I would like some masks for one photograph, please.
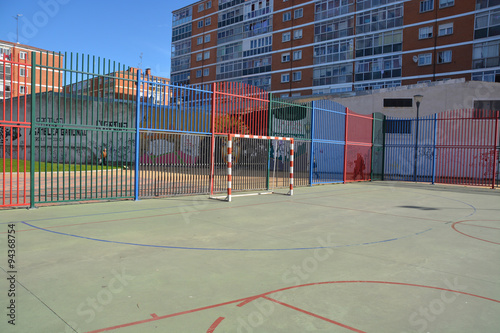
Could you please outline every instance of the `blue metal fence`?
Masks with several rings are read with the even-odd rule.
[[[344,174],[344,161],[346,108],[340,104],[333,101],[325,100],[313,101],[312,134],[312,144],[310,184],[335,183],[343,182]]]
[[[436,115],[427,116],[419,118],[417,127],[417,119],[411,118],[403,118],[387,117],[385,123],[385,161],[384,180],[390,180],[410,181],[425,182],[433,182],[433,178],[435,166]]]

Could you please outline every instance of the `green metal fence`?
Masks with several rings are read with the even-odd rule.
[[[384,174],[384,149],[385,143],[384,126],[385,116],[380,113],[374,113],[373,118],[373,135],[372,140],[373,144],[372,149],[372,155],[371,180],[383,180]]]
[[[39,53],[32,52],[32,87],[37,87],[28,101],[31,113],[30,162],[31,166],[30,193],[32,206],[37,203],[77,201],[133,197],[133,169],[136,126],[135,121],[136,98],[135,73],[130,69],[109,60],[70,53]]]
[[[312,118],[313,110],[311,102],[301,103],[295,103],[278,98],[270,94],[269,123],[269,136],[280,136],[291,137],[295,139],[294,162],[294,186],[308,186],[310,183],[310,165],[312,130]],[[270,166],[275,165],[274,160],[270,157]],[[272,154],[272,149],[269,150]]]

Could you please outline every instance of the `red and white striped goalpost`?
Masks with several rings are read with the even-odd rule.
[[[256,135],[228,134],[227,155],[227,191],[227,195],[226,200],[231,203],[232,193],[232,146],[233,138],[243,138],[256,139],[279,140],[290,141],[290,182],[289,191],[288,195],[293,195],[293,178],[294,144],[294,139],[287,137],[263,136]],[[246,194],[238,195],[236,196],[255,195],[260,194],[259,192],[254,194]]]

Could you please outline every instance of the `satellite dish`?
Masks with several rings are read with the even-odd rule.
[[[413,60],[416,64],[418,62],[418,58],[415,54],[415,56],[413,56]]]

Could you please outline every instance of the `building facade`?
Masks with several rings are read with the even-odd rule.
[[[171,81],[177,84],[195,84],[219,81],[238,81],[257,86],[284,97],[377,89],[419,83],[461,78],[480,81],[500,82],[500,0],[248,0],[203,0],[173,11]]]
[[[0,99],[4,99],[13,98],[43,91],[50,91],[61,92],[63,89],[63,84],[61,74],[56,68],[61,68],[63,63],[63,56],[59,54],[30,46],[0,40]],[[43,75],[39,75],[36,79],[36,85],[32,88],[32,73],[31,69],[32,61],[32,52],[35,52],[36,56],[35,64],[39,65],[44,64],[50,67],[45,70]]]
[[[65,92],[74,94],[76,96],[87,96],[92,97],[134,101],[137,99],[137,87],[136,82],[139,69],[134,67],[129,67],[125,69],[108,73],[104,75],[70,84],[65,86]],[[144,82],[139,90],[141,102],[142,101],[154,104],[168,105],[170,97],[169,88],[170,79],[153,75],[151,73],[151,69],[147,68],[145,71],[141,71],[141,78]]]

